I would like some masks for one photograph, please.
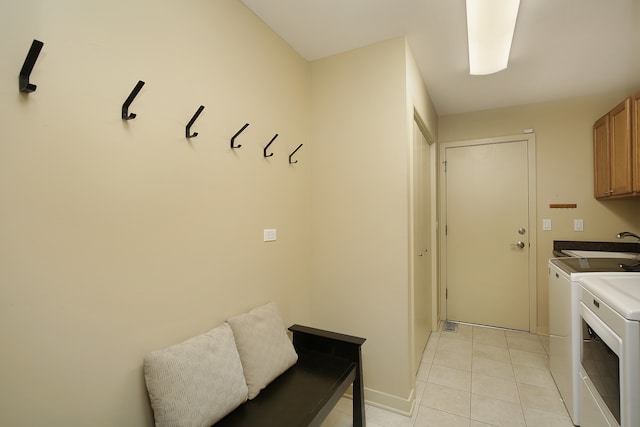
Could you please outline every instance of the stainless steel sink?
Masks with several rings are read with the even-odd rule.
[[[584,258],[624,258],[635,259],[640,257],[640,254],[636,253],[626,252],[617,252],[601,251],[579,250],[563,250],[562,252],[568,256]]]

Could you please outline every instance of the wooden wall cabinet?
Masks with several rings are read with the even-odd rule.
[[[594,149],[594,175],[595,181],[594,194],[597,199],[640,196],[639,155],[637,144],[637,130],[632,133],[632,124],[637,123],[639,95],[626,99],[594,123],[593,127]]]
[[[609,193],[611,187],[610,182],[610,167],[609,144],[609,115],[608,113],[596,121],[593,127],[594,155],[594,194],[596,199],[610,196]]]

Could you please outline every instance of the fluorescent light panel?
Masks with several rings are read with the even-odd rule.
[[[484,75],[494,73],[507,68],[508,60],[514,33],[520,0],[466,0],[468,36],[470,71],[471,75]]]

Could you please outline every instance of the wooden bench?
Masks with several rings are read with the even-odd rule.
[[[294,427],[319,426],[351,385],[353,385],[353,427],[362,427],[366,425],[364,404],[361,347],[365,339],[294,324],[289,329],[293,335],[293,344],[298,356],[298,362],[273,381],[254,399],[244,403],[215,424],[216,427]]]

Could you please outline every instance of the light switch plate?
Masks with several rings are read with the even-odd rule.
[[[583,219],[574,219],[574,231],[582,231],[584,230],[584,226]]]
[[[276,241],[276,229],[264,229],[264,240],[265,242]]]
[[[543,226],[543,231],[548,231],[552,230],[552,223],[551,219],[543,219],[542,228]]]

